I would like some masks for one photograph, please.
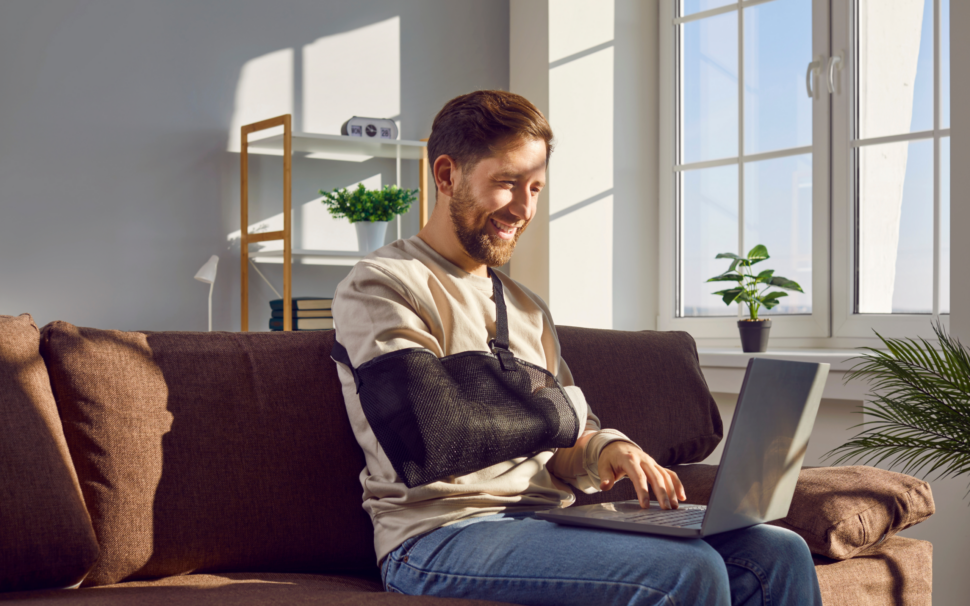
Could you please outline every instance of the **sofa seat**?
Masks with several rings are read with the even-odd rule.
[[[498,603],[482,601],[403,596],[384,592],[378,577],[273,573],[230,573],[226,574],[196,574],[176,576],[150,581],[136,581],[76,590],[23,592],[0,594],[0,603],[28,603],[33,606],[70,603],[80,606],[136,603],[141,604],[220,604],[246,606],[277,604],[316,604],[330,606],[384,604],[455,606],[493,605]],[[932,584],[932,546],[929,542],[895,536],[853,558],[840,561],[815,555],[814,560],[825,606],[930,605]]]
[[[880,544],[850,559],[836,560],[817,555],[813,557],[825,606],[838,606],[930,605],[932,601],[932,546],[930,542],[898,536],[893,536]]]
[[[191,605],[218,604],[228,606],[286,605],[364,606],[389,604],[443,606],[485,606],[498,604],[486,601],[405,596],[384,592],[378,577],[277,573],[218,573],[182,575],[147,581],[135,581],[75,590],[25,592],[0,594],[0,603],[28,603],[34,606],[49,604],[70,604],[80,606],[139,604]]]

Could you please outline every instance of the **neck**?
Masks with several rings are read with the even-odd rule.
[[[420,230],[417,236],[440,255],[460,268],[470,274],[484,277],[488,277],[487,266],[471,258],[465,250],[458,238],[450,217],[447,212],[450,199],[445,196],[440,196],[438,201],[427,224]]]

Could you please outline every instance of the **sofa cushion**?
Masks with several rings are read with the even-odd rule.
[[[792,506],[787,517],[775,524],[799,533],[805,538],[814,553],[841,560],[855,557],[864,550],[927,518],[936,511],[929,483],[908,475],[865,466],[804,468],[800,473]]]
[[[929,484],[911,476],[867,466],[805,468],[801,470],[787,517],[772,523],[796,532],[805,539],[812,553],[839,560],[851,558],[891,537],[901,530],[924,520],[935,512],[935,508]],[[685,487],[689,503],[708,504],[717,469],[717,465],[689,465],[674,467]]]
[[[74,606],[137,605],[193,605],[228,604],[239,606],[275,604],[329,606],[382,606],[386,605],[419,606],[502,606],[497,603],[488,601],[410,596],[384,592],[377,576],[368,578],[337,575],[320,575],[281,573],[231,573],[227,574],[196,574],[171,577],[150,581],[135,581],[68,592],[40,592],[0,595],[0,603],[6,598],[28,600],[29,604],[39,606],[69,602]]]
[[[866,606],[896,604],[904,604],[908,606],[930,606],[932,602],[932,562],[933,548],[931,542],[896,536],[873,548],[865,551],[848,560],[834,560],[819,556],[813,557],[824,606]]]
[[[56,321],[42,329],[42,346],[74,462],[102,552],[84,585],[98,585],[201,571],[270,571],[315,572],[374,568],[372,525],[361,507],[361,487],[357,476],[366,464],[349,426],[335,366],[328,356],[333,343],[333,332],[255,333],[122,332],[77,327]]]
[[[40,335],[31,317],[25,313],[18,317],[0,316],[0,592],[47,587],[65,587],[79,583],[98,557],[98,546],[71,462],[59,419],[47,372],[39,351]]]
[[[599,418],[603,426],[620,430],[637,443],[661,465],[665,466],[702,461],[713,451],[722,438],[723,428],[718,410],[701,371],[694,341],[687,332],[629,332],[561,326],[557,328],[562,356],[572,372],[576,385],[582,389],[591,409]]]

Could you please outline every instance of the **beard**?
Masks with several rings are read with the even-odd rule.
[[[528,224],[520,226],[511,240],[503,240],[488,234],[489,223],[496,214],[483,212],[463,183],[456,188],[450,204],[450,215],[459,240],[468,255],[477,262],[489,267],[496,267],[504,265],[511,259],[516,243]],[[515,220],[499,220],[503,223],[514,224]]]

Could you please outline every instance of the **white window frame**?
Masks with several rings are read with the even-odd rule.
[[[722,317],[676,317],[679,283],[677,250],[680,226],[678,190],[682,181],[676,148],[678,122],[677,111],[678,54],[682,55],[682,50],[675,47],[679,39],[675,33],[680,23],[738,10],[739,46],[739,83],[744,79],[744,31],[743,10],[771,0],[742,0],[725,7],[699,12],[677,20],[675,14],[677,0],[665,0],[660,3],[660,175],[660,230],[659,245],[660,273],[659,330],[685,330],[698,339],[738,339],[737,320],[744,311],[739,304],[738,316]],[[825,338],[831,336],[829,253],[830,249],[829,128],[829,95],[821,69],[816,69],[812,77],[813,89],[813,144],[795,151],[750,155],[744,155],[744,108],[743,87],[739,85],[739,157],[744,160],[739,167],[739,255],[757,243],[744,241],[743,194],[744,188],[743,163],[811,151],[813,160],[812,313],[801,315],[772,315],[772,338]],[[829,47],[829,0],[813,0],[813,56],[825,66]],[[693,167],[740,164],[736,159],[692,164]]]
[[[939,319],[944,327],[949,331],[949,314],[939,314],[941,285],[940,262],[941,209],[940,190],[940,139],[950,134],[949,129],[941,129],[940,66],[940,0],[934,0],[934,126],[932,131],[868,139],[869,144],[933,139],[934,143],[934,204],[933,303],[931,314],[855,314],[855,268],[856,240],[855,217],[855,143],[853,139],[855,132],[853,100],[857,83],[854,32],[857,0],[832,0],[832,47],[845,56],[844,67],[838,77],[840,85],[832,96],[832,142],[833,253],[833,336],[839,338],[873,338],[875,330],[884,336],[899,338],[930,333],[930,320]]]

